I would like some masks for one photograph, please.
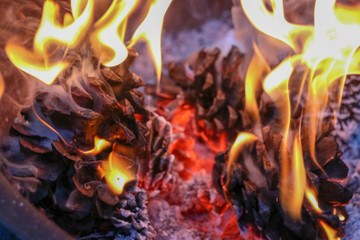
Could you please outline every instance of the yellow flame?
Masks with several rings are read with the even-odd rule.
[[[296,51],[299,51],[299,37],[304,38],[311,33],[311,28],[307,26],[303,26],[294,24],[287,22],[284,16],[283,0],[269,0],[272,9],[268,9],[265,4],[265,1],[261,0],[240,0],[240,1],[245,13],[253,25],[260,31],[289,45],[293,49]]]
[[[292,218],[297,220],[301,220],[301,213],[306,184],[306,174],[304,165],[302,151],[300,135],[294,138],[293,143],[292,156],[291,161],[286,157],[283,156],[282,161],[282,176],[280,186],[280,199],[282,207]],[[288,169],[284,168],[288,166]]]
[[[37,78],[47,84],[51,84],[56,78],[68,65],[64,59],[52,61],[52,57],[56,57],[53,52],[58,47],[64,47],[63,52],[67,49],[76,47],[88,30],[93,14],[93,1],[88,1],[84,10],[74,22],[69,15],[65,15],[64,20],[60,22],[60,12],[59,5],[51,0],[47,0],[44,4],[42,17],[40,25],[34,39],[34,50],[30,51],[23,47],[17,44],[16,39],[11,40],[5,45],[5,50],[9,58],[14,65],[23,71]]]
[[[226,185],[228,185],[228,184],[230,180],[231,171],[233,163],[236,161],[239,155],[242,150],[246,145],[251,143],[257,140],[259,138],[258,137],[250,133],[244,132],[240,132],[242,133],[239,133],[235,141],[230,150],[229,156],[229,160],[227,166],[227,175],[228,177]]]
[[[101,176],[101,177],[105,177],[105,179],[108,184],[108,185],[113,192],[118,195],[121,194],[126,183],[134,179],[136,179],[135,178],[131,172],[126,168],[125,164],[128,160],[123,157],[115,151],[116,147],[114,145],[113,151],[111,152],[107,161],[102,162],[101,166],[99,166],[98,170]]]
[[[90,26],[93,15],[93,1],[88,0],[86,7],[80,16],[79,15],[73,23],[65,27],[61,23],[59,20],[60,16],[60,11],[59,7],[56,3],[51,0],[47,0],[44,4],[43,13],[40,25],[34,40],[34,48],[36,52],[43,54],[47,52],[52,43],[60,43],[65,45],[70,48],[77,46],[83,38],[87,31]]]
[[[168,8],[172,1],[173,0],[154,0],[151,5],[148,13],[144,20],[135,32],[132,38],[132,44],[135,44],[137,41],[142,40],[147,42],[155,64],[156,70],[156,75],[159,82],[161,75],[162,64],[161,49],[161,34],[163,23],[163,19],[166,12]]]
[[[124,43],[124,38],[128,15],[130,14],[136,4],[137,0],[114,0],[109,8],[106,12],[95,24],[95,29],[91,36],[91,40],[94,50],[99,57],[102,64],[106,66],[111,67],[115,66],[119,64],[125,60],[128,54],[127,49]]]
[[[80,43],[87,41],[86,37],[89,36],[92,48],[102,64],[109,67],[113,67],[123,62],[126,58],[128,54],[124,41],[125,33],[128,19],[130,14],[135,7],[138,0],[116,0],[112,1],[110,6],[104,14],[93,24],[95,0],[71,0],[71,13],[65,13],[61,21],[60,6],[53,0],[46,0],[44,4],[40,25],[34,38],[33,51],[28,50],[19,44],[19,38],[15,38],[7,43],[5,49],[7,54],[14,65],[23,71],[37,78],[47,84],[53,83],[59,74],[66,68],[68,64],[65,59],[68,50],[74,48],[78,47]],[[148,42],[156,67],[157,78],[160,79],[161,69],[162,64],[161,59],[161,32],[165,13],[172,0],[153,0],[150,8],[146,17],[134,34],[132,40],[132,45],[140,40],[144,40]]]
[[[261,83],[262,78],[268,73],[270,72],[270,68],[254,42],[254,55],[249,65],[246,76],[245,83],[245,106],[244,115],[258,128],[260,124],[260,119],[256,96],[256,92],[259,88]],[[260,133],[262,131],[256,131]]]
[[[312,206],[315,211],[320,214],[321,212],[322,214],[322,211],[318,204],[317,197],[316,197],[317,195],[315,189],[312,187],[307,187],[306,190],[306,196],[308,200]]]
[[[335,208],[333,210],[333,215],[337,215],[340,221],[342,222],[346,220],[346,217],[340,212]]]
[[[322,220],[319,220],[319,223],[320,225],[323,229],[326,235],[328,240],[340,240],[340,237],[337,237],[337,232],[336,230],[332,228]]]
[[[347,6],[340,4],[336,4],[336,0],[326,0],[316,1],[314,12],[314,26],[297,25],[289,22],[285,19],[284,12],[283,0],[268,0],[269,6],[262,0],[240,0],[245,13],[253,25],[261,32],[283,42],[294,50],[291,56],[281,62],[265,79],[263,87],[275,103],[278,110],[278,115],[274,125],[283,135],[283,139],[281,166],[281,182],[286,182],[291,175],[292,163],[287,155],[287,150],[296,151],[291,146],[296,143],[289,138],[289,127],[292,112],[288,87],[290,81],[298,81],[298,79],[290,79],[296,64],[301,64],[307,67],[303,74],[297,98],[296,108],[298,107],[302,90],[306,91],[306,101],[303,105],[304,121],[303,136],[313,161],[322,169],[316,160],[315,147],[316,139],[321,128],[326,109],[330,103],[329,91],[335,92],[335,102],[331,102],[334,110],[338,112],[347,73],[360,74],[360,53],[359,49],[360,43],[360,35],[353,34],[360,31],[360,4],[353,6]],[[289,197],[293,200],[282,203],[283,209],[293,215],[290,203],[295,202],[294,197]],[[249,96],[246,105],[251,104],[253,100]],[[281,187],[281,193],[286,192],[286,187]],[[306,197],[310,198],[311,194],[307,191]],[[251,86],[246,86],[251,91]]]
[[[107,148],[111,147],[112,145],[112,143],[104,139],[102,139],[97,136],[95,136],[94,142],[94,148],[90,150],[86,151],[81,151],[82,153],[92,155],[96,155],[100,153]]]

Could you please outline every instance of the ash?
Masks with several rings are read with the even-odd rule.
[[[226,222],[223,217],[218,214],[214,211],[209,211],[207,203],[207,200],[216,200],[217,193],[215,189],[211,187],[211,178],[207,173],[195,174],[191,180],[176,183],[178,186],[170,196],[164,196],[158,192],[153,192],[148,206],[149,212],[149,216],[152,226],[156,231],[156,237],[153,239],[160,240],[193,239],[220,239],[223,226]]]

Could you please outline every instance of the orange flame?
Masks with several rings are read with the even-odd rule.
[[[124,41],[128,17],[135,7],[138,0],[114,0],[104,14],[103,14],[95,24],[93,20],[95,12],[95,0],[71,0],[71,13],[65,13],[62,21],[60,18],[60,6],[53,0],[46,0],[44,4],[41,22],[34,38],[34,46],[31,52],[19,43],[21,38],[17,37],[10,40],[5,46],[5,50],[12,63],[18,68],[47,84],[52,84],[59,75],[68,65],[66,58],[68,50],[75,48],[81,43],[87,41],[87,36],[89,36],[92,48],[102,64],[109,67],[117,66],[125,60],[128,54]],[[163,17],[172,0],[152,0],[153,2],[145,19],[134,34],[132,40],[132,45],[142,39],[148,42],[156,67],[157,78],[160,79],[161,69],[162,64],[161,57],[161,33],[163,22]]]
[[[308,200],[312,206],[315,211],[320,214],[321,212],[322,214],[322,211],[318,204],[317,198],[316,195],[317,195],[315,189],[311,187],[307,187],[306,190],[306,196]]]
[[[93,47],[95,51],[99,57],[102,64],[106,66],[111,67],[115,66],[119,64],[125,60],[128,54],[127,49],[124,43],[124,39],[125,31],[127,23],[127,18],[130,13],[136,4],[136,0],[114,0],[109,8],[105,14],[96,22],[95,26],[95,30],[92,34],[91,39]]]
[[[125,161],[129,161],[116,152],[116,148],[115,144],[113,150],[110,154],[107,162],[102,162],[101,166],[98,167],[98,170],[102,178],[105,177],[105,179],[108,184],[108,185],[113,192],[118,195],[121,194],[126,183],[136,178],[135,177],[131,172],[130,174],[130,172],[125,165]]]
[[[293,152],[292,162],[287,155],[288,150],[300,152],[303,150],[296,150],[295,146],[300,140],[289,139],[289,130],[291,115],[295,109],[291,109],[289,87],[289,82],[293,80],[291,75],[297,65],[301,63],[307,67],[301,79],[300,89],[297,96],[298,100],[297,107],[304,87],[307,86],[306,99],[304,106],[304,127],[303,135],[313,161],[321,168],[317,162],[315,152],[315,146],[316,138],[321,127],[326,108],[330,104],[329,91],[335,90],[336,103],[331,102],[334,110],[339,110],[346,74],[360,74],[360,54],[360,37],[353,36],[354,32],[360,32],[360,18],[358,13],[360,9],[360,4],[352,7],[336,4],[336,0],[326,0],[316,1],[314,12],[314,26],[297,25],[289,22],[285,19],[284,12],[283,0],[269,0],[269,6],[262,0],[240,0],[245,13],[253,25],[261,32],[281,41],[290,47],[293,51],[289,57],[281,62],[264,80],[263,87],[275,103],[278,110],[278,116],[273,126],[283,134],[283,149],[281,169],[281,193],[285,199],[289,199],[286,203],[282,201],[282,207],[294,218],[299,215],[294,213],[294,205],[298,205],[294,195],[284,197],[290,185],[286,184],[292,177],[292,167],[302,160],[300,154],[296,157]],[[253,99],[247,97],[245,105],[253,104]],[[297,187],[304,184],[298,182],[302,177],[295,177]],[[306,196],[312,201],[310,191],[306,191]],[[317,206],[313,204],[314,208],[320,210]],[[254,92],[249,85],[250,92]],[[298,160],[294,164],[294,158]]]
[[[1,99],[5,89],[5,82],[2,74],[0,72],[0,99]]]
[[[154,0],[146,17],[144,20],[135,32],[132,39],[132,44],[135,44],[138,40],[143,40],[147,42],[155,64],[156,70],[156,74],[158,81],[160,81],[162,65],[161,50],[161,32],[163,24],[163,19],[166,12],[168,8],[172,1],[173,0]]]
[[[311,28],[307,26],[303,26],[294,24],[287,22],[284,15],[283,6],[283,0],[270,0],[272,11],[268,10],[265,5],[265,1],[261,0],[240,0],[245,13],[250,20],[253,25],[260,31],[287,44],[294,50],[299,51],[298,41],[300,37],[305,37],[311,32]]]
[[[40,25],[34,39],[34,50],[30,51],[23,47],[17,44],[17,39],[15,38],[9,41],[5,46],[5,50],[9,58],[14,65],[23,71],[37,78],[47,84],[51,84],[56,78],[68,65],[65,60],[51,60],[56,54],[53,52],[49,52],[55,47],[64,47],[63,52],[67,49],[76,47],[86,33],[93,16],[93,1],[88,1],[86,7],[76,20],[69,24],[70,20],[68,15],[63,21],[59,21],[60,15],[59,5],[51,0],[47,0],[44,4],[42,17]],[[63,25],[64,22],[66,26]]]
[[[282,207],[292,218],[297,220],[301,220],[301,214],[303,199],[305,191],[306,181],[306,174],[303,159],[302,149],[300,136],[294,138],[293,142],[292,157],[291,161],[286,157],[283,156],[282,161],[282,177],[280,185],[280,198]],[[288,167],[289,169],[285,168]]]
[[[333,210],[333,215],[337,215],[340,221],[343,222],[346,220],[346,217],[339,211],[335,208]]]
[[[102,139],[97,136],[95,136],[94,142],[94,148],[90,150],[86,151],[81,151],[82,153],[92,155],[96,155],[100,153],[107,148],[111,147],[112,145],[112,143],[104,139]]]
[[[326,235],[328,240],[340,240],[340,237],[337,237],[337,231],[332,228],[327,224],[324,221],[320,220],[319,219],[319,223],[320,225],[323,229]]]
[[[258,48],[254,42],[254,55],[251,61],[247,71],[245,82],[245,107],[244,114],[256,127],[256,132],[259,137],[261,133],[260,126],[260,118],[259,113],[256,96],[256,91],[259,89],[262,78],[268,73],[270,72],[270,68],[261,54]]]
[[[227,186],[230,180],[231,171],[233,163],[236,161],[239,155],[243,149],[246,145],[251,143],[257,140],[259,138],[258,137],[250,133],[244,132],[240,132],[242,133],[239,133],[236,140],[232,146],[230,150],[229,156],[229,160],[227,166],[227,175],[228,177],[227,182],[225,185]]]

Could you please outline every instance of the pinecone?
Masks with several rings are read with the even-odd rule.
[[[150,131],[150,141],[151,149],[148,164],[146,171],[147,172],[144,181],[146,189],[165,188],[170,187],[173,179],[171,178],[173,177],[171,173],[172,168],[172,164],[174,160],[174,156],[169,153],[168,149],[169,145],[172,141],[172,128],[171,123],[164,118],[154,113],[150,121],[147,122],[147,126]]]
[[[146,193],[137,187],[137,176],[139,161],[143,161],[148,152],[149,132],[144,123],[148,120],[148,114],[144,107],[143,95],[135,89],[144,84],[141,78],[134,74],[129,72],[129,67],[136,56],[136,52],[130,49],[128,59],[116,69],[100,69],[95,77],[89,77],[85,75],[78,76],[78,82],[67,81],[67,77],[74,76],[66,71],[63,75],[64,79],[59,78],[56,84],[45,87],[36,94],[33,106],[24,108],[19,116],[12,125],[10,132],[11,137],[3,144],[2,148],[7,159],[2,164],[2,171],[20,192],[30,200],[34,205],[43,210],[46,215],[69,233],[78,234],[86,239],[94,239],[95,235],[102,239],[146,239],[149,228],[146,206]],[[125,185],[121,196],[112,191],[99,173],[99,168],[108,161],[110,150],[122,160],[123,167],[132,177]],[[94,145],[95,136],[112,143],[114,149],[110,147],[95,155],[87,154],[85,150],[91,149]],[[75,63],[70,71],[76,72],[76,67],[82,65]],[[163,145],[164,151],[168,145]]]
[[[294,221],[285,214],[280,204],[279,182],[280,176],[279,172],[282,136],[268,127],[262,128],[263,141],[258,140],[246,147],[232,166],[231,175],[227,176],[228,152],[218,154],[213,170],[213,180],[219,192],[228,199],[235,209],[239,228],[245,232],[250,230],[258,236],[265,239],[315,239],[324,237],[324,233],[318,230],[320,220],[324,222],[336,230],[339,237],[343,236],[343,230],[346,219],[339,219],[338,213],[346,218],[347,214],[344,206],[352,199],[352,193],[339,183],[345,179],[348,173],[348,168],[341,159],[341,151],[335,141],[329,136],[331,128],[324,129],[323,135],[316,142],[316,153],[317,159],[324,172],[313,163],[308,152],[303,152],[307,180],[316,190],[321,213],[315,211],[310,202],[304,197],[301,214],[302,218],[300,222]]]
[[[209,137],[214,137],[225,130],[229,130],[235,127],[238,129],[242,126],[241,114],[241,110],[244,106],[243,92],[244,92],[243,81],[239,75],[238,68],[243,59],[243,54],[234,46],[222,61],[222,67],[221,74],[218,73],[215,66],[221,51],[216,48],[210,51],[202,50],[197,54],[197,58],[191,66],[187,63],[180,64],[176,63],[172,63],[168,65],[169,77],[164,77],[161,81],[160,92],[160,97],[163,97],[163,101],[159,101],[159,107],[163,109],[163,113],[167,118],[171,118],[175,111],[182,105],[189,105],[195,109],[196,123],[198,132],[202,132]],[[149,94],[154,94],[154,87],[148,85],[147,89]]]

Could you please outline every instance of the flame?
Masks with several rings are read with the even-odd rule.
[[[321,227],[322,227],[326,234],[328,240],[339,240],[342,238],[338,237],[337,236],[337,231],[332,228],[322,220],[319,220],[319,223]]]
[[[317,195],[315,189],[312,187],[307,187],[305,192],[306,194],[306,196],[308,200],[312,206],[315,211],[320,214],[321,212],[322,214],[322,211],[318,204],[317,198],[316,195]]]
[[[81,151],[82,153],[92,155],[96,155],[102,152],[103,150],[112,146],[112,143],[104,139],[102,139],[97,136],[95,136],[94,141],[94,148],[90,150],[86,151]]]
[[[311,28],[307,26],[303,26],[294,24],[287,22],[284,16],[283,5],[283,0],[270,0],[269,2],[271,6],[272,12],[265,6],[265,1],[261,0],[240,0],[240,1],[245,13],[253,25],[255,27],[260,31],[287,44],[294,50],[299,51],[298,41],[300,37],[305,37],[311,32]]]
[[[283,163],[282,168],[282,180],[280,184],[280,196],[281,204],[283,208],[292,218],[297,220],[301,220],[301,214],[303,199],[305,191],[306,183],[306,174],[303,159],[302,149],[300,136],[294,138],[292,153],[292,157],[291,162],[286,158],[282,158]],[[289,167],[291,169],[286,169],[285,167]],[[284,165],[284,160],[286,162]]]
[[[101,165],[97,168],[102,178],[105,177],[105,179],[108,184],[108,185],[113,192],[118,195],[121,194],[126,183],[136,178],[135,177],[126,167],[125,164],[128,160],[129,159],[126,159],[116,152],[116,144],[114,144],[113,150],[110,154],[108,160],[109,161],[103,161]]]
[[[0,101],[1,99],[5,89],[5,82],[2,74],[0,72]]]
[[[256,96],[256,91],[259,89],[262,78],[268,73],[270,72],[270,68],[264,58],[261,54],[258,48],[255,43],[253,44],[254,50],[254,55],[252,59],[248,68],[245,80],[245,105],[244,116],[247,116],[251,122],[251,123],[255,125],[257,129],[257,135],[260,136],[261,132],[259,129],[260,125],[260,119]]]
[[[135,32],[132,38],[132,44],[134,44],[138,41],[142,40],[147,42],[155,64],[156,70],[156,74],[158,81],[160,81],[162,65],[161,50],[161,32],[163,24],[163,19],[166,12],[168,8],[172,1],[173,0],[154,0],[151,5],[148,13],[144,20]]]
[[[116,66],[125,60],[128,54],[127,49],[124,43],[124,39],[127,22],[127,18],[135,6],[137,1],[135,0],[114,0],[109,8],[106,12],[95,24],[95,31],[92,33],[91,40],[94,50],[100,58],[100,62],[104,65],[110,67]]]
[[[34,37],[33,50],[29,50],[20,44],[20,37],[15,37],[7,42],[5,50],[12,63],[18,68],[47,84],[52,84],[59,75],[69,64],[66,59],[68,50],[76,48],[82,43],[87,43],[88,37],[94,52],[104,66],[111,67],[117,66],[125,60],[128,54],[124,40],[128,18],[134,8],[139,1],[137,0],[114,0],[104,14],[94,24],[95,6],[95,0],[71,0],[71,13],[66,12],[61,20],[60,7],[54,0],[46,0],[44,4],[40,25]],[[161,57],[161,33],[163,22],[163,17],[172,0],[153,0],[147,16],[132,37],[132,45],[141,40],[147,41],[155,62],[157,76],[160,80],[161,68],[162,64]]]
[[[47,0],[44,4],[41,22],[38,30],[34,38],[34,48],[31,52],[16,42],[20,41],[16,38],[11,39],[5,46],[5,50],[9,58],[14,65],[23,71],[37,78],[47,84],[51,84],[62,71],[66,68],[68,64],[62,57],[61,60],[53,60],[59,50],[66,51],[67,49],[76,47],[86,33],[90,25],[93,15],[93,1],[88,1],[85,8],[75,21],[71,23],[71,20],[67,14],[63,21],[60,21],[60,12],[59,5],[51,0]]]
[[[339,211],[335,208],[333,210],[333,215],[337,215],[340,221],[343,222],[346,220],[346,217]]]
[[[299,180],[304,178],[294,175],[293,171],[295,166],[303,168],[297,164],[302,161],[300,140],[289,138],[289,130],[292,114],[300,105],[301,96],[306,95],[306,102],[302,103],[304,119],[303,138],[312,159],[322,170],[316,159],[315,148],[316,138],[321,128],[326,109],[330,103],[334,112],[334,119],[336,119],[336,113],[339,109],[343,90],[347,74],[360,74],[360,51],[358,51],[360,44],[360,36],[354,36],[354,32],[360,32],[360,17],[358,13],[360,9],[360,4],[353,6],[346,6],[338,3],[334,0],[326,0],[316,1],[314,12],[314,25],[299,25],[288,22],[285,18],[283,0],[268,0],[269,6],[262,0],[239,0],[249,21],[261,32],[284,43],[294,51],[267,75],[263,83],[263,89],[273,100],[278,110],[277,118],[273,126],[283,134],[283,140],[281,162],[281,197],[289,201],[282,201],[282,207],[294,218],[298,219],[299,206],[298,200],[295,200],[295,196],[300,196],[304,189],[304,184]],[[256,104],[252,95],[254,91],[251,81],[247,77],[246,86],[246,106],[256,110]],[[293,81],[300,81],[295,110],[291,108],[289,85]],[[293,70],[300,64],[306,67],[299,79],[291,79]],[[288,182],[290,178],[297,182],[293,184],[301,189],[297,194],[286,195],[292,185]],[[318,212],[322,210],[314,203],[315,197],[310,190],[306,190],[306,196]],[[335,102],[329,96],[329,91],[335,92]],[[287,151],[292,152],[292,159],[288,157]],[[251,63],[248,72],[253,68]]]
[[[250,133],[244,132],[240,132],[242,133],[239,133],[235,141],[230,150],[229,156],[229,160],[227,166],[227,174],[228,178],[226,183],[225,185],[227,186],[230,180],[231,171],[233,163],[236,161],[240,153],[246,145],[247,145],[257,140],[259,138],[258,137]]]

